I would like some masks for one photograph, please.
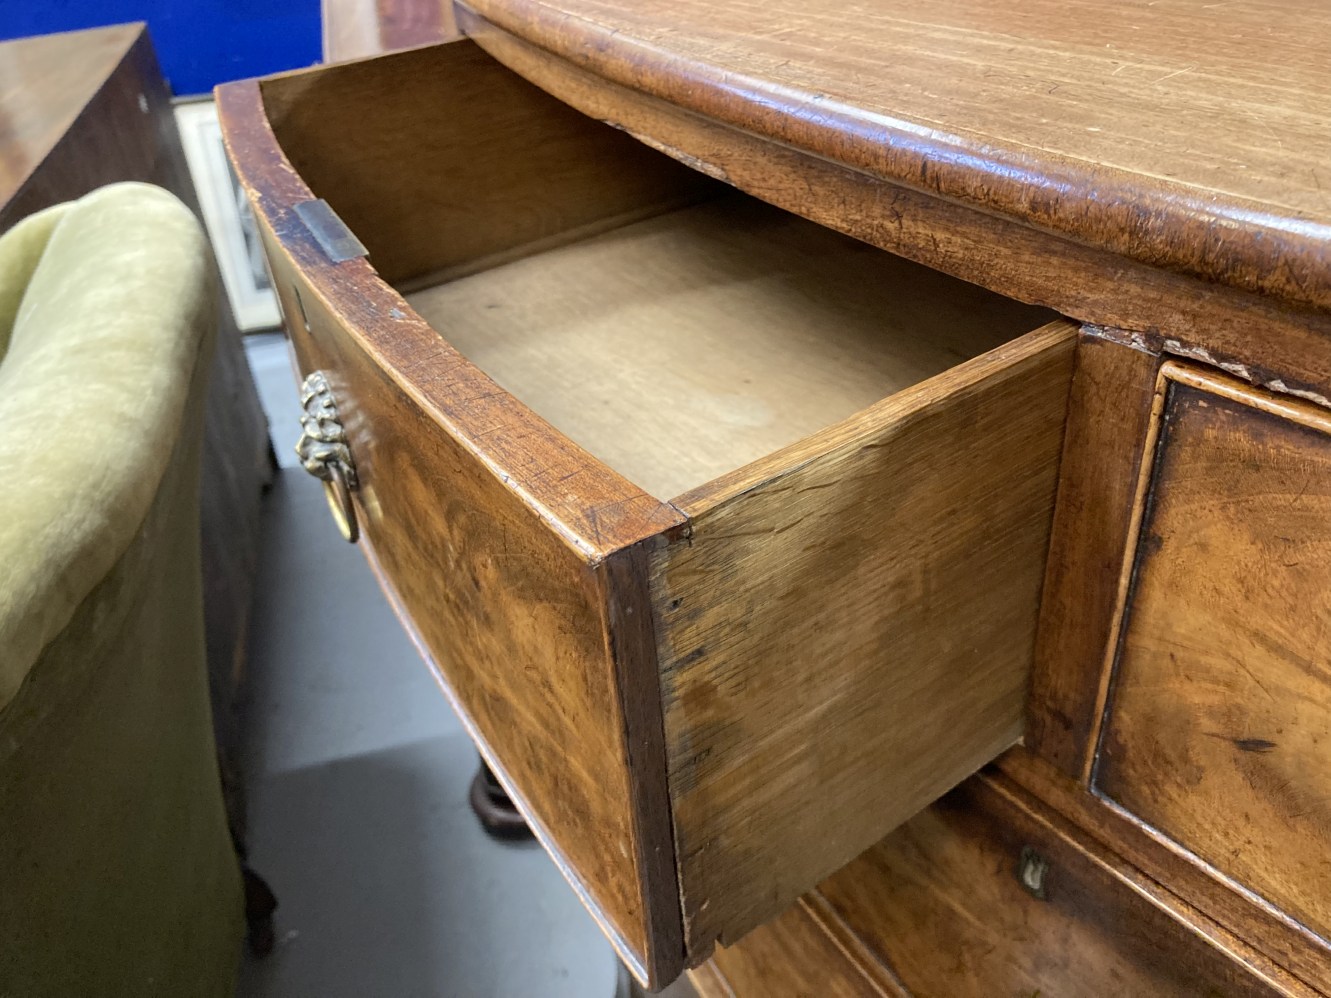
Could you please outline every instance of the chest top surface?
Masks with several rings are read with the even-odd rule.
[[[143,30],[141,25],[133,24],[0,42],[0,205],[9,201],[70,127],[86,103],[93,98]]]
[[[1134,259],[1320,309],[1331,305],[1331,71],[1331,7],[1286,2],[1174,0],[1041,0],[1015,5],[1002,0],[944,0],[924,6],[893,0],[468,0],[458,7],[609,80],[867,173],[982,208]]]

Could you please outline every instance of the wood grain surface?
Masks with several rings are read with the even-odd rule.
[[[801,901],[779,917],[747,935],[738,947],[718,948],[710,964],[714,977],[703,978],[701,990],[705,998],[712,994],[734,998],[909,998],[877,965],[859,963],[846,953],[824,924],[818,912]]]
[[[1123,629],[1093,784],[1099,791],[1325,938],[1331,938],[1331,695],[1331,636],[1331,415],[1317,407],[1250,389],[1230,379],[1170,363],[1162,373],[1166,396],[1124,616]]]
[[[143,25],[127,24],[110,28],[55,34],[0,42],[0,206],[15,202],[18,192],[70,130],[143,33]]]
[[[1025,744],[1071,776],[1082,778],[1092,752],[1100,718],[1097,709],[1118,600],[1122,561],[1155,391],[1155,373],[1161,361],[1158,355],[1084,332],[1079,337],[1049,553],[1042,597]]]
[[[283,242],[284,251],[306,276],[314,275],[315,289],[375,360],[416,398],[428,400],[440,421],[517,494],[541,521],[590,559],[594,560],[683,521],[679,515],[603,466],[497,387],[494,382],[450,348],[363,257],[337,264],[336,273],[294,211],[294,205],[314,198],[312,190],[292,168],[267,121],[263,96],[255,80],[219,87],[217,94],[224,139],[252,203]],[[570,491],[570,473],[584,476],[585,490]]]
[[[713,939],[731,943],[1015,741],[1021,731],[1073,351],[1074,326],[1060,321],[884,401],[857,417],[678,500],[690,521],[689,537],[654,553],[653,578],[672,803],[689,951],[705,954]]]
[[[687,982],[694,990],[699,998],[735,998],[734,991],[711,960],[689,970],[686,975]]]
[[[1151,665],[1137,665],[1136,701],[1111,700],[1098,801],[1067,774],[1087,777],[1120,591],[1142,597],[1120,574],[1158,355],[1187,356],[1315,402],[1331,400],[1331,258],[1317,172],[1331,142],[1318,124],[1331,104],[1315,41],[1326,14],[1282,3],[1003,5],[994,0],[948,0],[923,14],[826,0],[707,7],[698,0],[470,0],[455,9],[471,41],[318,72],[222,92],[230,139],[257,204],[338,344],[333,365],[357,372],[353,400],[397,414],[359,427],[385,476],[363,496],[374,562],[456,697],[479,704],[469,724],[551,849],[637,970],[656,983],[767,918],[1016,738],[1033,657],[1032,744],[1031,779],[1091,836],[1078,843],[998,778],[1022,837],[1047,838],[1075,872],[1069,907],[1052,897],[1011,931],[1085,946],[1097,971],[967,939],[952,969],[1004,963],[995,979],[1075,995],[1089,981],[1127,982],[1119,993],[1309,993],[1271,959],[1319,984],[1325,955],[1318,741],[1282,737],[1243,734],[1177,743],[1154,727],[1186,689],[1153,700]],[[883,286],[812,300],[806,287],[774,319],[762,311],[796,245],[845,245],[794,220],[733,225],[720,264],[714,259],[721,181],[841,233],[1087,323],[1073,376],[1071,325],[1034,334],[820,430],[866,403],[899,336],[879,340],[854,316]],[[1207,682],[1217,732],[1248,721],[1312,730],[1304,704],[1318,702],[1317,633],[1283,623],[1268,629],[1312,665],[1282,679],[1271,707],[1229,675]],[[373,264],[431,317],[442,338],[361,259],[329,268],[288,209],[310,195],[263,122],[263,101],[296,168],[368,244]],[[1298,466],[1290,440],[1265,430],[1259,456],[1228,443],[1170,486],[1199,510],[1209,477],[1235,470],[1234,502],[1263,502],[1261,462]],[[1197,753],[1262,825],[1257,848],[1206,827],[1194,800],[1169,797]],[[670,399],[716,400],[753,370],[778,400],[773,438],[747,442],[726,428],[743,401],[726,396],[717,412],[671,412]],[[781,361],[800,354],[790,315],[825,319],[847,348],[805,393]],[[519,745],[506,720],[556,731],[568,719],[597,727],[564,784],[543,756],[568,744]],[[1282,563],[1253,605],[1273,619],[1320,581]],[[460,532],[428,500],[453,487],[495,529]],[[1059,450],[1065,467],[1038,649],[1034,637]],[[1236,597],[1266,578],[1226,566],[1223,628],[1248,626]],[[938,889],[938,911],[1008,903],[1004,890],[961,895],[961,873]],[[946,846],[936,865],[991,877],[998,852]],[[738,275],[743,263],[768,285],[698,297],[699,273]],[[661,335],[626,357],[611,350],[622,319]],[[905,959],[922,995],[952,979],[921,955]],[[1247,520],[1315,555],[1320,534],[1290,535],[1260,511]],[[831,277],[850,280],[871,249],[830,254]],[[1296,510],[1321,499],[1284,476],[1275,491]],[[1108,918],[1148,926],[1141,937],[1110,938]],[[457,572],[476,603],[441,591],[440,576]],[[561,623],[523,602],[567,599]],[[577,316],[618,293],[599,328]],[[697,335],[664,322],[682,301]],[[802,944],[763,929],[769,955]],[[669,310],[646,294],[661,284],[675,289]],[[1068,380],[1074,381],[1067,446],[1062,438]],[[688,382],[652,394],[660,371]],[[533,658],[551,640],[564,666]],[[1215,553],[1190,550],[1188,564],[1211,566]],[[1248,526],[1230,515],[1226,544]]]
[[[524,247],[548,243],[699,199],[719,187],[713,181],[580,114],[497,64],[467,40],[276,77],[261,83],[265,109],[280,146],[315,196],[326,200],[368,249],[377,271],[391,283],[480,268],[494,255],[521,255]]]
[[[1011,4],[998,0],[949,0],[922,10],[901,0],[886,0],[871,7],[844,0],[757,0],[719,5],[703,0],[468,0],[466,5],[507,30],[609,80],[860,171],[984,209],[1155,266],[1322,308],[1331,304],[1331,260],[1322,249],[1331,233],[1331,204],[1321,172],[1331,153],[1331,80],[1323,56],[1331,14],[1314,4],[1187,0],[1128,5],[1110,0]]]
[[[459,3],[458,15],[467,33],[501,62],[590,116],[625,129],[684,162],[795,213],[908,258],[1020,300],[1043,305],[1087,324],[1122,329],[1150,350],[1201,359],[1257,383],[1331,400],[1331,316],[1143,262],[1009,218],[846,167],[833,161],[681,109],[636,89],[614,83],[495,26]],[[742,105],[749,99],[737,91],[733,100]]]
[[[733,194],[649,219],[407,295],[414,308],[470,360],[567,435],[648,492],[664,500],[686,492],[828,427],[899,391],[1008,341],[1047,321],[1050,315],[916,265],[748,198]]]
[[[1321,994],[1331,993],[1331,948],[1317,935],[1251,892],[1235,889],[1235,883],[1171,839],[1117,805],[1088,790],[1084,778],[1074,779],[1019,745],[998,758],[993,769],[1074,825],[1081,841],[1095,842],[1222,928],[1275,968],[1283,968]]]
[[[284,284],[287,315],[308,315],[311,329],[291,332],[302,371],[327,370],[345,420],[360,483],[358,510],[363,540],[444,684],[531,820],[604,919],[637,955],[650,953],[651,940],[633,805],[635,772],[625,743],[626,721],[611,657],[598,570],[539,522],[485,465],[470,454],[359,347],[298,274],[279,262],[272,270]],[[656,848],[669,847],[669,829],[663,825],[653,840]],[[669,885],[656,884],[657,895],[669,897]]]
[[[1312,991],[1108,851],[1093,844],[1026,795],[998,780],[977,776],[910,821],[818,886],[828,908],[919,998],[989,998],[996,995],[1049,995],[1061,998],[1227,996],[1314,995]]]
[[[625,608],[647,615],[636,601],[632,564],[610,577],[612,556],[680,525],[683,518],[578,449],[457,354],[360,257],[332,264],[293,211],[312,194],[288,164],[268,127],[258,85],[244,82],[218,91],[224,136],[258,217],[303,370],[326,369],[345,421],[361,484],[357,506],[370,554],[382,580],[506,787],[632,968],[646,981],[661,984],[682,970],[683,950],[673,872],[663,884],[652,879],[673,866],[663,776],[655,799],[643,773],[665,769],[660,747],[659,700],[641,698],[641,676],[654,677],[652,662],[616,660],[651,645],[623,621]]]

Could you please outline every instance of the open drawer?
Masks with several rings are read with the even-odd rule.
[[[1019,738],[1074,350],[1071,325],[781,212],[566,106],[464,41],[222,88],[218,94],[229,150],[254,206],[302,375],[324,372],[355,470],[354,510],[372,565],[497,774],[636,974],[655,986],[764,921]]]

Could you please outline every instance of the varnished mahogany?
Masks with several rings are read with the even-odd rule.
[[[274,267],[316,300],[305,363],[331,364],[364,414],[359,446],[376,463],[412,424],[431,444],[364,495],[374,559],[517,798],[637,970],[657,984],[727,942],[698,984],[743,994],[800,993],[817,980],[848,993],[1157,993],[1314,994],[1331,989],[1325,919],[1327,828],[1315,775],[1329,697],[1320,662],[1320,428],[1331,403],[1331,204],[1322,193],[1331,81],[1321,56],[1328,15],[1304,4],[945,1],[922,10],[901,1],[460,0],[451,13],[470,41],[223,92],[230,149],[268,228]],[[708,390],[781,371],[783,325],[750,365],[694,332],[670,340],[672,315],[702,316],[699,328],[730,330],[728,312],[769,307],[785,286],[771,278],[697,306],[686,262],[732,276],[759,251],[712,256],[720,236],[676,257],[723,186],[930,268],[1075,319],[1010,342],[745,464],[723,469],[732,438],[712,425],[743,411],[731,393],[706,417],[688,409]],[[856,859],[771,925],[737,940],[1014,736],[1008,698],[1025,699],[1025,745]],[[369,247],[371,260],[327,266],[290,219],[292,203],[325,196]],[[532,749],[551,729],[524,716],[543,704],[595,703],[577,737],[558,743],[563,775]],[[512,611],[537,592],[530,567],[565,588],[567,630]],[[830,354],[858,305],[883,308],[849,288],[816,335]],[[536,649],[577,640],[579,667],[541,670]],[[680,346],[616,358],[615,334]],[[524,552],[515,563],[482,553],[497,527]],[[642,404],[643,430],[618,433],[614,406]],[[951,334],[942,309],[916,324],[937,344]],[[441,482],[487,497],[438,508]],[[502,631],[517,654],[475,652]],[[942,297],[922,279],[896,302]],[[978,736],[950,764],[957,724]],[[670,389],[698,367],[717,380]],[[671,462],[680,439],[700,452]],[[916,795],[912,766],[932,775]]]

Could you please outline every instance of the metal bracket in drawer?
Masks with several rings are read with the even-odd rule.
[[[296,214],[310,232],[326,256],[334,263],[367,256],[369,252],[334,211],[328,203],[321,198],[298,203],[294,208]]]

